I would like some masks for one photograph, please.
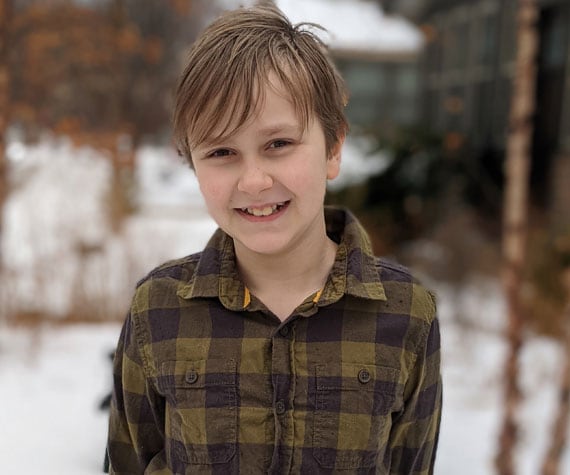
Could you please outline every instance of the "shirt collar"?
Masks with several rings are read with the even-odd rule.
[[[249,305],[250,295],[238,273],[234,247],[232,238],[220,229],[217,229],[212,236],[201,254],[191,279],[188,283],[179,290],[178,295],[183,298],[190,299],[204,297],[217,297],[226,308],[235,311],[242,311]]]
[[[318,299],[317,306],[324,306],[336,302],[346,294],[373,300],[386,300],[384,289],[378,271],[368,235],[355,217],[346,209],[325,207],[325,216],[327,233],[338,245],[337,255],[328,280]],[[219,228],[213,235],[201,254],[191,280],[179,289],[178,296],[187,299],[203,297],[219,298],[220,302],[228,309],[234,311],[242,311],[249,307],[251,297],[238,273],[233,240]]]
[[[325,207],[325,218],[328,236],[338,243],[337,255],[330,276],[319,301],[319,306],[323,306],[337,301],[345,294],[372,300],[387,300],[376,264],[376,261],[368,235],[362,226],[352,213],[345,209],[339,208]]]

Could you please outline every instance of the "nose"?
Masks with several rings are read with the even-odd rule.
[[[273,180],[270,174],[269,174],[261,167],[259,163],[253,163],[249,164],[245,164],[238,183],[238,191],[246,193],[255,196],[265,190],[269,189],[273,184]]]

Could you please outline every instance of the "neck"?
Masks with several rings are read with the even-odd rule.
[[[337,245],[327,237],[324,231],[320,239],[315,239],[281,255],[266,255],[253,253],[236,244],[236,254],[239,270],[245,284],[254,294],[259,295],[276,288],[281,290],[286,289],[293,292],[305,292],[307,297],[311,292],[322,289],[334,262]]]

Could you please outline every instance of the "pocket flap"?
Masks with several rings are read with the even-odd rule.
[[[317,390],[360,390],[377,391],[393,393],[399,381],[400,371],[394,368],[382,366],[350,363],[329,363],[325,364],[316,365],[316,380]]]
[[[177,361],[166,361],[162,363],[158,380],[159,387],[164,390],[168,388],[183,389],[197,389],[212,386],[235,385],[237,381],[237,365],[235,360],[231,359],[210,359],[206,360],[186,361],[188,360]]]

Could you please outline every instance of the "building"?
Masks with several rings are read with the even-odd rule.
[[[465,153],[474,161],[492,172],[500,171],[504,155],[516,51],[516,14],[517,0],[420,0],[416,3],[415,18],[425,32],[427,41],[422,60],[423,119],[437,130],[461,138]],[[537,0],[540,10],[539,30],[540,42],[536,96],[537,110],[534,123],[532,183],[533,203],[551,208],[557,217],[563,218],[570,226],[570,87],[570,2],[566,0]]]

